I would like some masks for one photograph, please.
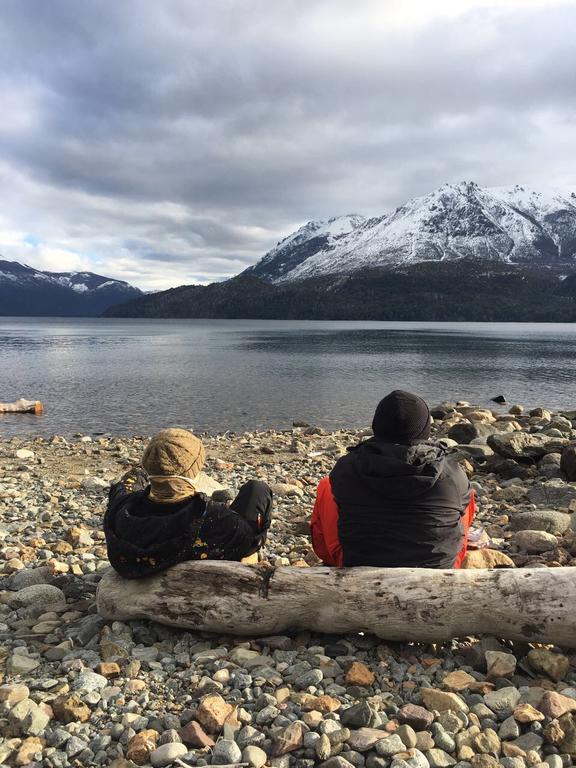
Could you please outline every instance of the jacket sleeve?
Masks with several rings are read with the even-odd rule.
[[[311,529],[312,546],[317,556],[328,566],[342,566],[343,560],[343,555],[338,536],[338,526],[339,510],[333,497],[329,477],[324,477],[319,483],[310,525]]]
[[[148,486],[148,478],[144,470],[138,467],[134,467],[129,470],[116,482],[111,485],[108,496],[109,502],[109,507],[114,505],[119,502],[124,498],[132,493],[143,490]]]
[[[254,524],[248,521],[240,514],[224,503],[214,502],[209,502],[208,511],[199,533],[201,544],[206,546],[209,559],[239,560],[257,551],[261,547],[260,539]]]

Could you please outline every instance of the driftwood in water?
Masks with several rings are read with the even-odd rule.
[[[505,639],[576,646],[576,572],[574,568],[534,569],[460,570],[350,568],[307,568],[259,566],[253,567],[226,561],[184,562],[157,576],[142,580],[124,580],[111,570],[104,575],[97,592],[98,611],[106,618],[118,620],[149,619],[168,625],[217,633],[250,636],[263,636],[304,629],[328,633],[369,632],[387,640],[433,642],[470,635],[490,634]]]
[[[0,403],[0,414],[5,413],[32,413],[39,414],[44,411],[43,404],[39,401],[31,401],[23,399],[20,399],[12,403]]]

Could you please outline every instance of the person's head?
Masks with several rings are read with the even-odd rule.
[[[170,428],[160,432],[151,439],[143,455],[142,464],[149,477],[151,485],[150,499],[159,502],[176,502],[194,494],[196,490],[194,482],[204,466],[205,460],[205,454],[204,447],[200,439],[187,430],[176,428]]]
[[[372,427],[375,437],[390,442],[405,444],[410,444],[419,440],[425,440],[430,436],[431,418],[429,407],[423,399],[413,394],[400,390],[395,390],[380,401],[376,409],[372,423]]]

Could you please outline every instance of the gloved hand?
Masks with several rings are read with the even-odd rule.
[[[127,491],[132,492],[136,492],[144,490],[150,485],[147,473],[140,467],[133,467],[123,475],[119,482],[123,484]]]

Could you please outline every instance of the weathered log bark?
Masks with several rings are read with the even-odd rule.
[[[576,647],[576,572],[575,568],[533,569],[460,570],[354,568],[350,569],[248,566],[228,561],[184,562],[157,576],[142,580],[124,580],[111,570],[105,574],[97,590],[98,612],[107,619],[125,620],[146,618],[168,625],[223,634],[262,636],[302,629],[331,633],[368,632],[387,640],[436,642],[464,636],[488,634],[507,639]]]
[[[43,412],[43,404],[39,401],[31,401],[23,399],[20,399],[12,403],[0,403],[0,413],[34,413],[38,414]]]

